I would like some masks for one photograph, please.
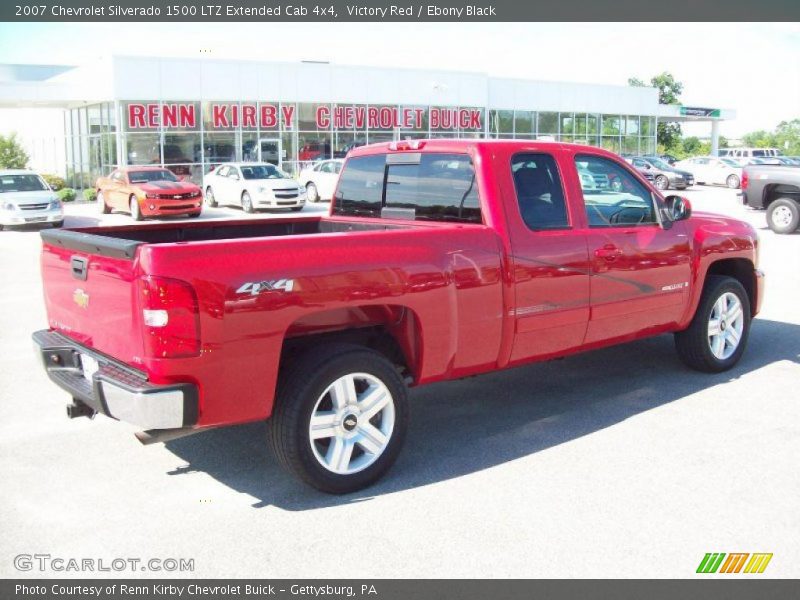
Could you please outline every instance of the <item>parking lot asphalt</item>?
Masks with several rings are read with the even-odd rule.
[[[46,327],[38,263],[39,236],[35,229],[0,232],[2,291],[0,298],[0,471],[0,576],[348,577],[357,578],[400,577],[691,577],[706,552],[769,552],[775,555],[762,577],[800,576],[800,392],[800,268],[800,234],[777,236],[766,228],[764,214],[744,209],[731,189],[698,187],[685,193],[695,208],[742,217],[757,226],[762,240],[761,265],[768,277],[763,312],[754,323],[747,352],[735,370],[714,376],[690,371],[676,358],[671,335],[462,381],[434,385],[412,390],[412,421],[405,449],[392,471],[376,486],[355,495],[336,497],[319,494],[281,471],[266,447],[263,423],[231,427],[145,448],[134,439],[134,427],[105,418],[67,420],[67,395],[50,383],[31,351],[30,332]],[[194,558],[194,572],[20,572],[13,557],[37,552],[67,559]],[[67,226],[92,224],[101,218],[91,204],[67,207]],[[218,209],[201,218],[240,216],[238,210]],[[103,222],[128,223],[127,215],[110,215]],[[307,207],[304,212],[325,211],[321,205]]]

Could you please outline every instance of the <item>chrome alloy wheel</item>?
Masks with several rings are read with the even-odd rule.
[[[708,324],[708,342],[712,353],[718,360],[726,360],[735,352],[739,345],[744,327],[744,316],[741,302],[737,296],[729,291],[720,296],[713,306]]]
[[[358,472],[372,465],[381,455],[389,444],[394,429],[395,417],[394,401],[388,387],[379,379],[367,373],[351,373],[338,378],[319,397],[312,412],[309,427],[309,438],[315,458],[326,469],[337,474],[346,475]]]
[[[792,222],[793,216],[791,209],[786,206],[779,206],[774,208],[771,214],[772,221],[777,226],[783,228],[788,228]]]

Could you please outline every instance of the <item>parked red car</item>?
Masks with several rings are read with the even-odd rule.
[[[100,210],[106,214],[116,209],[129,212],[134,220],[139,221],[144,218],[180,214],[195,217],[199,216],[202,210],[202,193],[200,187],[190,182],[181,180],[166,168],[150,166],[130,166],[117,169],[108,176],[99,178],[96,183],[97,199]]]
[[[328,217],[302,217],[272,221],[230,221],[176,226],[168,224],[43,232],[42,272],[49,328],[33,334],[49,377],[73,397],[70,416],[102,414],[146,428],[148,440],[165,440],[220,425],[270,420],[269,440],[280,463],[308,483],[330,493],[350,492],[374,482],[391,466],[401,448],[409,419],[408,387],[474,375],[664,333],[674,333],[679,357],[693,369],[717,373],[735,365],[745,349],[752,318],[758,313],[763,296],[763,276],[757,267],[757,234],[749,224],[713,214],[692,214],[688,201],[676,195],[664,198],[619,156],[598,148],[538,141],[434,140],[380,144],[352,149],[343,168]],[[577,162],[583,171],[614,174],[624,184],[616,188],[579,177]]]

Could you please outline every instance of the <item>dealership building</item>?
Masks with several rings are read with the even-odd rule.
[[[30,151],[32,167],[65,176],[71,186],[84,187],[119,165],[163,165],[198,182],[212,166],[228,161],[269,161],[293,173],[314,160],[343,157],[354,145],[393,140],[443,137],[545,139],[594,145],[625,154],[654,154],[658,122],[700,120],[709,122],[713,150],[717,149],[719,121],[735,117],[731,110],[658,104],[658,92],[653,88],[495,78],[483,73],[349,66],[315,62],[283,63],[226,60],[114,56],[80,67],[57,65],[0,65],[0,133],[16,129]]]

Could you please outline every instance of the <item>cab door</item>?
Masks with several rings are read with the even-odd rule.
[[[613,173],[620,183],[612,189],[583,191],[584,210],[586,214],[588,254],[591,265],[591,311],[585,342],[589,344],[631,337],[676,325],[682,316],[688,301],[690,274],[690,244],[683,222],[670,223],[666,228],[662,226],[656,197],[626,165],[609,157],[587,153],[576,155],[575,159],[591,171]]]
[[[506,201],[506,215],[511,245],[514,291],[514,340],[510,358],[512,364],[563,353],[582,344],[588,323],[590,302],[590,281],[586,240],[577,223],[565,190],[556,154],[536,149],[521,150],[509,156],[501,183]]]

